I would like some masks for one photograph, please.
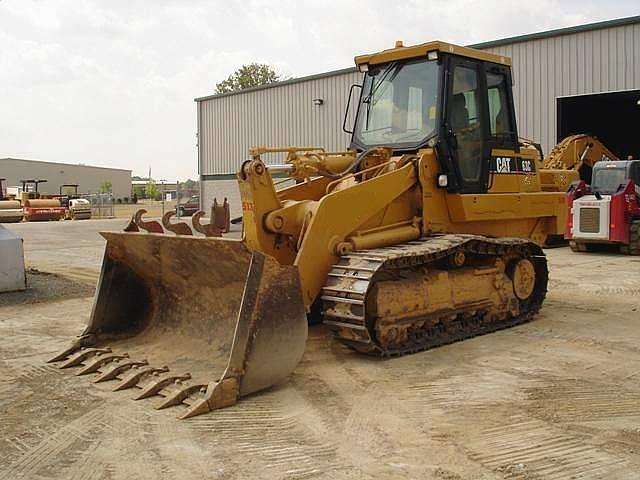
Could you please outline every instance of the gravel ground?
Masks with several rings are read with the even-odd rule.
[[[93,296],[95,289],[94,285],[83,282],[75,281],[65,276],[47,272],[43,272],[30,267],[27,271],[27,283],[28,287],[26,291],[4,293],[0,295],[0,307],[11,305],[23,305],[56,300],[87,297]]]
[[[242,400],[237,406],[179,422],[173,409],[154,410],[157,400],[132,401],[129,392],[112,392],[109,384],[95,384],[44,362],[82,330],[91,309],[90,289],[98,275],[103,245],[98,230],[122,228],[122,220],[12,225],[24,238],[28,265],[57,275],[30,275],[34,286],[51,281],[35,302],[0,302],[0,479],[54,479],[280,479],[303,478],[356,479],[392,478],[437,479],[640,479],[640,259],[610,253],[574,254],[567,248],[548,250],[551,278],[548,299],[535,322],[418,354],[385,360],[363,357],[332,341],[321,326],[311,329],[305,356],[288,383]]]

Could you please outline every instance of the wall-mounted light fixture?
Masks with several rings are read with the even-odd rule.
[[[316,98],[312,100],[314,106],[320,106],[324,104],[324,100],[321,98]]]

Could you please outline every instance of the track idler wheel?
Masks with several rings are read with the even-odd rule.
[[[519,300],[527,300],[534,292],[536,281],[536,274],[535,267],[529,259],[524,258],[517,261],[514,266],[512,277],[514,292],[516,296]]]

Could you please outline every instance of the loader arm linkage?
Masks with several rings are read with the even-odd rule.
[[[417,188],[417,158],[390,157],[390,152],[373,152],[378,156],[375,165],[356,174],[342,176],[328,184],[325,177],[303,179],[304,183],[276,192],[270,172],[258,155],[243,165],[239,179],[243,209],[243,221],[247,245],[277,258],[280,262],[295,265],[299,273],[305,306],[308,311],[321,289],[328,273],[340,256],[357,249],[382,247],[419,238],[421,231],[417,209],[405,208],[386,210],[396,201],[399,206],[411,204],[398,198]],[[320,183],[324,190],[319,198],[300,200],[287,200],[288,195],[295,196],[295,191],[312,188],[306,183]],[[294,162],[292,172],[304,170],[304,166]],[[345,151],[344,156],[354,162],[355,158]],[[320,161],[319,167],[324,168],[326,164]]]

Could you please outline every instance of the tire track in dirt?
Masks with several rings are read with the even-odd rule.
[[[523,416],[514,416],[501,425],[485,429],[474,435],[466,448],[471,458],[493,470],[504,474],[506,478],[523,479],[527,478],[557,480],[598,478],[637,479],[637,474],[630,470],[627,459],[614,455],[586,442],[584,437],[565,433],[542,421]]]
[[[470,461],[433,435],[430,427],[433,409],[417,422],[415,405],[398,400],[404,397],[401,392],[410,386],[414,378],[424,379],[428,375],[423,364],[426,357],[422,354],[401,359],[382,360],[355,354],[340,346],[324,344],[312,353],[312,360],[302,363],[293,385],[305,401],[305,419],[309,416],[306,412],[312,412],[323,436],[338,449],[338,456],[343,459],[343,465],[352,465],[335,471],[336,478],[462,478],[447,469],[450,464],[460,468],[469,468]],[[438,460],[425,458],[425,450],[439,451]]]
[[[88,448],[92,438],[87,427],[98,421],[103,420],[106,415],[103,408],[98,407],[68,423],[52,434],[47,436],[37,445],[29,450],[16,461],[8,466],[4,472],[0,471],[0,479],[12,480],[22,478],[33,478],[42,469],[52,463],[56,463],[62,455],[68,456],[75,450]]]
[[[586,422],[596,420],[611,420],[622,417],[640,417],[640,392],[630,391],[618,385],[606,384],[598,384],[582,380],[566,379],[558,379],[548,385],[526,389],[531,404],[528,408],[536,416],[554,421],[569,422]]]
[[[305,410],[304,405],[301,409],[298,401],[285,391],[279,390],[243,400],[237,407],[215,411],[210,414],[197,417],[189,421],[189,429],[210,432],[217,443],[222,442],[235,450],[250,458],[259,458],[268,473],[265,478],[303,479],[326,475],[330,471],[340,466],[333,446],[323,442],[311,431],[305,428],[300,415]],[[298,405],[291,409],[291,399]]]
[[[107,472],[103,464],[96,457],[96,453],[101,448],[101,444],[98,441],[89,445],[89,447],[83,452],[78,461],[72,464],[65,472],[64,478],[67,480],[102,480]]]
[[[640,414],[640,394],[605,385],[596,386],[577,381],[565,381],[558,384],[550,383],[549,373],[532,368],[525,368],[523,377],[519,375],[519,365],[504,361],[510,367],[505,371],[503,366],[460,365],[458,370],[467,372],[456,375],[454,370],[445,375],[425,381],[412,374],[398,385],[396,399],[404,407],[409,407],[408,415],[416,422],[423,422],[435,437],[442,433],[449,439],[453,438],[467,452],[470,459],[506,478],[556,480],[582,478],[634,478],[627,456],[619,456],[589,442],[591,437],[568,433],[561,427],[548,422],[555,420],[548,414],[543,416],[544,408],[552,408],[563,420],[602,419]],[[513,417],[513,412],[526,411]]]

